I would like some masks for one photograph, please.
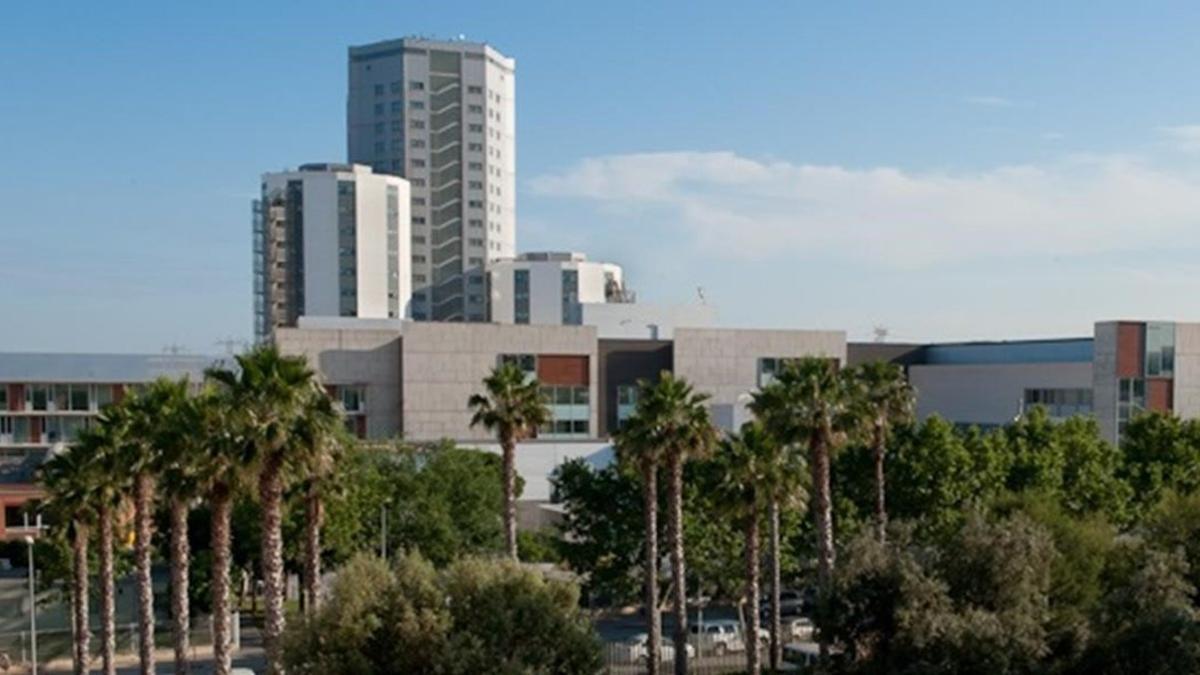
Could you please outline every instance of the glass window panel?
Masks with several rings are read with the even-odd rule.
[[[569,405],[572,401],[572,395],[571,388],[565,387],[555,387],[555,403],[562,405]]]
[[[574,403],[577,405],[588,405],[589,391],[587,387],[576,387],[574,391]]]
[[[32,410],[46,410],[48,401],[48,391],[46,385],[33,385],[29,387],[27,399]]]
[[[581,435],[586,435],[588,432],[588,420],[584,419],[585,420],[575,420],[573,423],[573,433]]]
[[[70,393],[70,409],[73,411],[88,411],[90,406],[89,388],[87,385],[72,385]]]

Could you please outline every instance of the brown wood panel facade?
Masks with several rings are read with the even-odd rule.
[[[1143,377],[1145,325],[1139,322],[1122,322],[1118,324],[1117,343],[1117,377],[1126,379]]]
[[[1159,412],[1169,412],[1173,410],[1173,398],[1174,380],[1164,378],[1153,378],[1146,381],[1146,405],[1148,410]]]
[[[585,355],[565,355],[539,354],[537,358],[537,378],[541,384],[546,385],[586,386],[590,384],[589,367],[589,357]]]

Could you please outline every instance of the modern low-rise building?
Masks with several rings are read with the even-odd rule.
[[[1072,338],[895,346],[870,343],[849,345],[851,364],[877,356],[903,364],[917,392],[917,413],[922,417],[936,414],[961,425],[988,428],[1009,423],[1034,404],[1044,406],[1053,418],[1064,418],[1079,414],[1094,416],[1105,439],[1118,443],[1126,423],[1140,411],[1172,412],[1186,418],[1200,417],[1200,324],[1154,321],[1121,321],[1096,322],[1092,336]]]
[[[275,328],[295,325],[300,316],[320,316],[370,318],[403,318],[409,313],[411,296],[409,182],[397,176],[374,174],[369,166],[345,164],[307,164],[294,171],[263,174],[260,199],[254,202],[255,333],[258,340],[267,339]]]
[[[624,286],[621,266],[610,263],[588,261],[584,254],[576,252],[528,252],[513,258],[492,261],[488,267],[491,320],[497,323],[548,325],[583,325],[583,308],[585,304],[634,302],[635,297]]]
[[[185,355],[62,354],[37,353],[0,353],[0,507],[0,540],[36,529],[36,523],[23,505],[40,494],[33,484],[36,471],[54,447],[72,443],[81,429],[88,428],[105,405],[119,401],[129,392],[160,377],[201,379],[206,367],[218,362],[214,357]]]

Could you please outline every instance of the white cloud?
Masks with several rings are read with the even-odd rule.
[[[1066,256],[1200,245],[1200,174],[1182,170],[1168,170],[1128,157],[1077,157],[1050,164],[1003,166],[981,171],[915,172],[886,167],[864,169],[759,161],[728,152],[673,152],[603,156],[586,159],[562,172],[536,177],[529,185],[536,194],[574,199],[597,207],[607,218],[616,215],[645,229],[646,234],[673,235],[672,248],[695,247],[707,255],[738,259],[850,260],[907,269],[938,263],[1053,255]]]
[[[1177,126],[1163,127],[1161,130],[1169,139],[1176,148],[1188,152],[1200,152],[1200,125],[1183,125]]]

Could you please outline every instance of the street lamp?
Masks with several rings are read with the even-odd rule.
[[[37,675],[37,665],[38,661],[37,648],[36,603],[35,576],[34,551],[34,540],[32,536],[27,535],[23,538],[28,546],[28,571],[30,604],[31,657],[31,675]]]

